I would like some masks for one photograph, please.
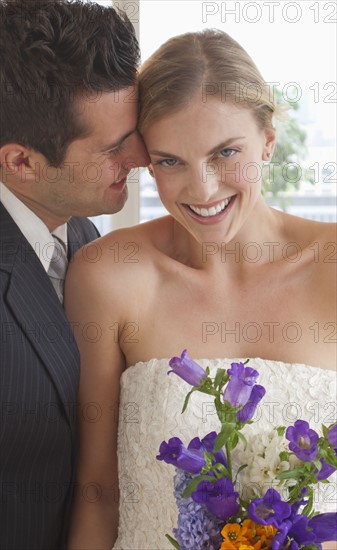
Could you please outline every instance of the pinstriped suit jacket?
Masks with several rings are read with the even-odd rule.
[[[76,400],[79,377],[79,354],[61,304],[39,259],[4,207],[0,203],[1,354],[0,402],[1,408],[0,453],[0,548],[4,550],[60,550],[64,545],[71,498],[76,437],[75,432]],[[97,230],[89,220],[82,218],[72,218],[68,224],[68,235],[70,255],[83,245],[99,236]]]

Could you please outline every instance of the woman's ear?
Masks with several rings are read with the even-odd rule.
[[[263,152],[262,159],[267,161],[270,160],[274,152],[275,147],[276,143],[276,133],[274,129],[273,128],[269,128],[264,130],[265,136],[265,142]]]

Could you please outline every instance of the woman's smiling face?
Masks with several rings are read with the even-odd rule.
[[[142,133],[149,153],[160,197],[167,210],[200,243],[211,240],[215,242],[230,242],[250,216],[254,215],[254,206],[261,192],[261,170],[263,161],[268,159],[267,154],[272,152],[275,138],[274,130],[260,130],[252,111],[232,102],[223,102],[218,98],[213,98],[203,101],[200,93],[200,98],[196,97],[184,108],[154,122]]]

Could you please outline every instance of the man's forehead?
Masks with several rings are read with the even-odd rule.
[[[135,109],[137,107],[138,99],[138,87],[136,85],[128,88],[117,90],[107,91],[87,92],[80,94],[77,98],[76,105],[77,113],[89,116],[95,116],[101,110],[108,109],[117,113],[121,110],[126,110],[129,108]]]
[[[77,107],[77,114],[82,126],[87,130],[82,138],[95,141],[95,148],[104,149],[108,149],[110,144],[115,147],[119,142],[123,141],[136,130],[138,104],[134,100],[134,88],[109,92],[105,92],[91,96],[89,101],[82,98],[78,100]]]

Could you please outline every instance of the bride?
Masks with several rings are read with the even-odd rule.
[[[176,435],[186,443],[217,428],[216,417],[205,397],[192,399],[190,408],[181,416],[182,402],[189,387],[183,380],[167,375],[169,358],[188,348],[188,354],[214,373],[219,365],[226,369],[234,358],[250,359],[250,365],[260,372],[259,382],[268,390],[258,423],[249,426],[251,438],[278,425],[290,424],[299,418],[309,421],[312,427],[335,422],[336,342],[336,226],[295,217],[268,207],[261,194],[261,166],[272,159],[276,139],[273,121],[278,109],[257,68],[244,50],[225,33],[213,30],[179,36],[168,41],[145,63],[140,73],[140,129],[151,158],[150,168],[169,216],[109,234],[94,242],[96,261],[92,261],[92,246],[82,250],[70,267],[66,288],[66,308],[75,331],[82,361],[79,397],[80,445],[76,491],[69,548],[141,550],[172,548],[165,537],[177,523],[170,467],[156,460],[160,442]],[[323,511],[336,507],[327,491],[320,491],[317,508]]]

